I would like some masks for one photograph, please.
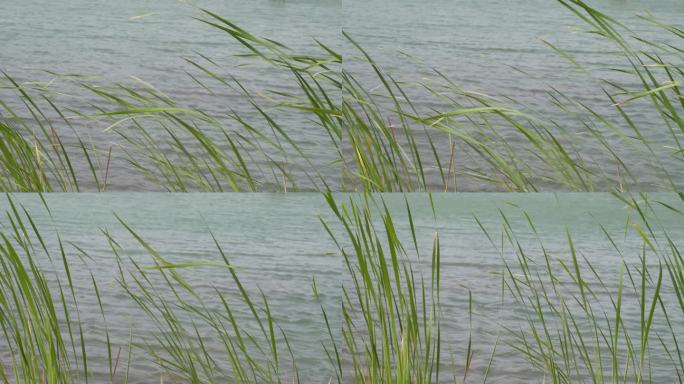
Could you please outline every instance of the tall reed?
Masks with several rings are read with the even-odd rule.
[[[473,366],[474,350],[482,350],[477,334],[458,335],[465,345],[452,345],[446,332],[457,320],[444,315],[443,282],[445,249],[438,234],[428,238],[414,220],[416,213],[407,199],[405,210],[386,204],[379,196],[357,195],[341,203],[333,194],[325,194],[331,212],[321,223],[337,246],[346,270],[336,308],[321,304],[320,328],[310,330],[312,340],[318,340],[327,352],[327,376],[321,380],[344,383],[483,382],[509,364],[501,358],[518,358],[529,363],[528,378],[556,382],[650,382],[667,378],[682,382],[684,367],[679,342],[684,311],[683,262],[677,233],[658,220],[664,209],[680,218],[684,213],[680,204],[666,203],[648,195],[617,195],[630,211],[625,236],[640,243],[638,254],[629,254],[603,226],[606,245],[620,261],[615,270],[598,269],[592,254],[578,248],[569,230],[565,249],[544,242],[532,218],[522,211],[522,221],[502,213],[500,235],[480,224],[486,236],[502,255],[502,304],[510,315],[499,328],[484,331],[500,334],[509,351],[500,356],[496,344],[490,346],[491,355]],[[102,379],[92,373],[93,358],[87,352],[97,347],[106,349],[109,382],[127,380],[132,355],[137,348],[160,369],[160,379],[187,382],[218,382],[263,383],[304,382],[287,330],[281,327],[268,295],[239,278],[239,268],[232,263],[215,238],[217,260],[174,261],[164,256],[122,219],[119,225],[149,257],[147,262],[122,244],[123,236],[104,229],[102,234],[118,264],[117,280],[131,307],[137,307],[154,330],[141,334],[133,328],[127,352],[113,351],[120,340],[110,340],[105,314],[108,303],[102,302],[97,282],[93,277],[90,294],[98,304],[107,342],[89,346],[80,314],[84,309],[71,274],[75,254],[88,259],[84,249],[71,254],[59,236],[47,235],[10,196],[0,250],[0,322],[7,359],[0,363],[3,382],[87,382]],[[215,285],[213,290],[200,292],[192,276],[207,268],[216,269],[226,280],[201,282]],[[468,303],[468,319],[490,325],[495,312],[472,312],[474,296],[456,298]],[[463,359],[452,359],[456,350],[466,351]],[[312,299],[320,298],[314,279]],[[527,220],[528,227],[517,225]]]
[[[582,59],[545,40],[550,50],[569,61],[580,73],[585,73],[613,111],[582,102],[550,84],[547,98],[551,107],[563,115],[560,121],[519,102],[513,97],[499,98],[469,91],[437,70],[421,84],[409,83],[382,67],[355,37],[343,32],[341,38],[352,54],[345,56],[336,48],[315,39],[307,52],[299,52],[270,38],[257,36],[230,20],[204,9],[197,19],[246,49],[235,57],[236,62],[268,66],[297,90],[284,92],[281,88],[250,90],[239,79],[227,73],[222,63],[204,55],[186,59],[194,82],[212,97],[227,92],[240,94],[249,108],[238,111],[228,105],[224,112],[210,113],[200,107],[188,107],[141,81],[135,86],[90,84],[79,78],[78,85],[93,99],[91,111],[76,111],[76,115],[120,138],[132,173],[146,177],[157,189],[173,191],[256,191],[335,190],[358,191],[496,190],[515,191],[562,190],[583,191],[676,190],[682,187],[681,163],[684,158],[681,142],[684,132],[682,84],[682,30],[644,15],[641,21],[660,31],[658,39],[641,37],[628,26],[579,0],[559,0],[559,4],[587,26],[587,33],[612,45],[622,61],[608,70],[623,74],[625,81],[592,78],[596,69],[584,66]],[[3,190],[79,190],[80,178],[93,179],[98,191],[107,188],[107,156],[77,138],[78,148],[70,157],[53,124],[23,86],[8,77],[10,87],[18,91],[31,119],[22,119],[2,103],[13,123],[25,126],[21,133],[28,140],[23,145],[5,122],[2,130],[9,147],[3,153]],[[77,175],[72,162],[76,152],[89,175]],[[304,122],[305,126],[291,126],[281,117],[290,115]],[[643,124],[638,117],[645,110],[655,119]],[[53,115],[64,116],[54,103],[49,103]],[[301,138],[307,128],[306,137],[316,137],[314,145]],[[70,119],[58,119],[68,126]],[[437,105],[427,111],[424,105]]]
[[[0,231],[0,319],[2,352],[9,357],[0,362],[0,380],[5,383],[88,383],[93,379],[88,367],[91,361],[86,348],[86,337],[80,315],[80,309],[70,267],[69,256],[59,236],[54,249],[47,243],[28,212],[8,197],[7,220],[9,226]],[[120,354],[113,354],[108,331],[105,325],[105,344],[98,346],[107,350],[110,383],[127,376],[127,366],[122,362],[118,373]],[[97,284],[92,278],[92,294],[100,304],[100,309],[104,322],[104,313]],[[49,271],[44,270],[46,265],[50,266]]]
[[[521,232],[521,228],[514,228],[504,219],[505,239],[515,252],[516,258],[513,262],[506,262],[505,286],[514,305],[522,309],[522,325],[508,328],[514,336],[512,347],[525,357],[544,377],[546,381],[558,383],[593,382],[653,382],[669,377],[674,381],[677,376],[681,382],[684,367],[674,351],[679,349],[677,338],[681,325],[669,321],[672,296],[660,294],[668,286],[663,267],[665,258],[647,237],[643,239],[643,247],[636,263],[630,262],[605,229],[606,241],[622,259],[612,274],[598,271],[589,257],[580,253],[575,247],[573,237],[567,232],[568,254],[555,258],[541,243],[536,253],[542,257],[530,256],[531,250],[522,248],[515,234]],[[537,232],[533,223],[527,231]],[[681,297],[681,292],[675,292],[677,298]]]
[[[95,145],[83,139],[62,110],[52,99],[53,90],[49,84],[37,83],[20,83],[3,72],[5,82],[0,82],[0,88],[6,88],[16,95],[17,100],[12,100],[25,108],[21,112],[0,98],[0,188],[6,192],[45,192],[60,191],[77,192],[81,190],[81,184],[86,181],[93,183],[97,191],[107,190],[107,176],[111,152],[107,155],[100,154]],[[70,149],[63,139],[64,132],[71,132],[76,144]],[[74,156],[79,155],[78,160],[84,162],[86,174],[78,170]]]
[[[331,209],[344,228],[344,237],[334,233],[329,225],[324,223],[326,229],[340,250],[351,279],[350,285],[343,288],[342,315],[344,320],[342,331],[345,355],[339,362],[338,380],[361,383],[421,383],[440,382],[440,314],[439,310],[440,274],[440,258],[439,237],[435,235],[431,257],[429,278],[426,282],[421,271],[415,271],[397,232],[388,206],[379,203],[381,227],[375,228],[376,219],[372,210],[376,209],[371,198],[359,203],[352,200],[348,204],[338,205],[331,193],[326,198]],[[418,254],[418,242],[413,231],[413,250]],[[407,201],[409,224],[413,230],[410,208]],[[343,245],[351,242],[349,249]]]

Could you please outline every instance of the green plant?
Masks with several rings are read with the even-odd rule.
[[[84,157],[78,161],[86,161],[85,168],[90,174],[98,191],[104,191],[107,187],[107,176],[111,151],[108,154],[104,165],[94,146],[87,144],[79,135],[63,112],[50,97],[52,91],[49,84],[33,83],[20,84],[7,74],[3,72],[8,88],[18,93],[18,100],[25,108],[30,118],[21,117],[19,112],[0,99],[0,188],[7,192],[13,191],[26,192],[81,191],[81,183],[88,178],[77,172],[76,165],[72,159],[75,151]],[[62,126],[56,123],[61,123],[72,131],[77,144],[76,148],[68,148],[59,133]],[[57,119],[51,118],[52,114],[56,115]]]
[[[6,361],[0,361],[0,380],[5,383],[88,383],[92,379],[88,368],[90,360],[86,347],[86,341],[67,253],[60,238],[57,242],[57,255],[53,254],[27,211],[16,205],[12,198],[8,197],[7,219],[10,224],[9,229],[0,232],[0,324],[3,349],[7,348],[10,358]],[[113,355],[108,332],[105,325],[106,344],[102,347],[108,351],[109,383],[120,377],[117,371],[119,355]],[[92,278],[92,288],[104,320],[104,314],[97,284]],[[50,283],[45,271],[45,257],[55,275],[54,281]],[[128,367],[124,367],[123,375],[127,378]]]

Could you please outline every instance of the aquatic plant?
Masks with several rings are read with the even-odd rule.
[[[444,316],[441,290],[443,249],[437,234],[427,239],[417,228],[409,202],[404,210],[388,207],[378,195],[356,195],[343,202],[326,193],[330,214],[322,221],[345,264],[346,274],[341,277],[340,297],[333,307],[321,304],[320,329],[310,329],[327,353],[330,382],[390,383],[487,381],[505,363],[498,351],[505,351],[506,359],[518,358],[529,363],[529,377],[556,382],[648,382],[668,377],[681,383],[684,373],[679,342],[684,302],[682,259],[676,233],[672,233],[657,219],[665,210],[680,217],[684,213],[679,204],[664,203],[647,195],[618,196],[633,214],[627,221],[626,236],[641,243],[640,254],[626,254],[609,232],[603,229],[607,246],[622,260],[617,271],[599,271],[591,262],[593,256],[576,249],[571,232],[567,232],[567,244],[561,253],[549,251],[531,218],[522,212],[530,227],[512,226],[511,213],[501,215],[501,235],[475,220],[502,257],[502,304],[511,312],[502,327],[485,331],[501,334],[501,344],[479,346],[477,333],[459,334],[460,345],[448,344],[445,328],[458,319]],[[110,382],[127,377],[131,358],[138,349],[159,368],[159,378],[188,382],[302,382],[296,354],[270,305],[268,294],[238,277],[239,273],[215,238],[217,260],[174,261],[161,254],[132,227],[120,218],[120,225],[149,259],[132,258],[130,245],[126,247],[106,228],[102,233],[118,263],[118,280],[124,293],[157,330],[140,335],[133,329],[126,349],[116,351],[122,340],[110,340],[105,317],[107,303],[102,303],[97,282],[93,278],[91,294],[99,305],[107,342],[87,348],[79,306],[71,274],[74,255],[88,261],[87,253],[73,244],[74,254],[60,241],[42,235],[29,213],[9,199],[7,226],[2,231],[0,294],[2,339],[13,358],[0,364],[3,382],[85,382],[96,380],[88,367],[93,364],[89,348],[106,348]],[[212,268],[226,277],[211,292],[198,293],[190,276],[201,268]],[[494,308],[485,313],[472,311],[474,296],[459,298],[469,303],[464,318],[473,323],[497,315]],[[320,297],[314,279],[311,301]],[[52,272],[45,272],[44,265],[52,265]],[[492,352],[483,357],[482,347]]]
[[[382,67],[352,36],[343,32],[342,40],[353,53],[344,57],[338,49],[317,40],[308,52],[298,52],[270,38],[256,36],[228,19],[204,9],[198,19],[246,49],[236,56],[237,63],[266,66],[290,82],[296,92],[286,92],[278,88],[259,90],[249,89],[219,62],[201,54],[187,60],[193,80],[212,97],[227,92],[241,94],[252,110],[236,112],[229,105],[223,113],[210,113],[198,107],[184,106],[147,83],[102,85],[79,79],[76,84],[88,93],[93,111],[71,111],[88,125],[103,128],[119,140],[133,174],[142,175],[160,189],[172,191],[257,191],[340,190],[353,191],[502,190],[511,191],[574,190],[578,191],[669,190],[681,189],[682,137],[684,133],[682,83],[682,30],[644,15],[641,19],[661,31],[657,40],[640,36],[627,26],[578,0],[558,2],[589,27],[588,33],[613,45],[623,64],[599,71],[584,66],[581,59],[545,40],[546,45],[590,78],[614,110],[611,114],[549,85],[548,102],[564,116],[561,122],[511,98],[494,97],[466,90],[436,70],[430,78],[418,84],[403,81]],[[98,190],[106,189],[110,151],[101,151],[77,138],[79,159],[88,175],[74,173],[73,158],[42,110],[22,85],[9,78],[9,87],[17,90],[32,119],[22,119],[2,103],[13,125],[20,124],[27,143],[7,145],[17,156],[3,155],[3,190],[79,190],[80,178],[88,178]],[[282,116],[295,116],[306,123],[314,143],[304,142],[296,133],[305,128],[288,126]],[[69,121],[49,97],[40,95],[62,122],[68,126]],[[625,75],[623,81],[592,78],[607,70]],[[635,116],[646,110],[658,119],[643,126]],[[15,129],[2,129],[8,143],[18,143]],[[606,155],[589,154],[586,148],[595,148]],[[437,106],[426,111],[425,104]]]
[[[91,360],[86,348],[86,337],[80,315],[80,309],[71,273],[70,262],[63,242],[58,236],[55,250],[47,244],[28,212],[8,197],[7,220],[9,226],[0,231],[0,324],[2,330],[0,341],[7,358],[0,361],[0,380],[5,383],[88,383],[91,378],[88,367]],[[96,279],[92,279],[92,294],[97,300],[104,324],[105,344],[97,345],[107,351],[109,383],[124,377],[127,382],[128,364],[119,360],[126,357],[113,349],[110,340]],[[46,259],[51,267],[49,271],[45,271]]]
[[[630,89],[616,81],[599,80],[598,85],[617,113],[617,118],[599,113],[597,109],[554,88],[549,91],[549,99],[570,121],[560,123],[510,99],[506,101],[465,90],[439,72],[435,72],[436,79],[415,85],[403,82],[386,71],[349,35],[343,32],[343,40],[360,54],[348,57],[317,41],[319,53],[315,55],[296,52],[271,39],[255,36],[234,23],[207,10],[200,20],[226,34],[248,50],[239,58],[260,61],[289,76],[299,93],[286,94],[276,89],[262,91],[266,98],[251,94],[234,78],[219,74],[218,64],[206,57],[190,62],[200,72],[193,78],[207,90],[215,86],[241,89],[272,132],[269,144],[276,142],[278,151],[301,158],[290,158],[287,163],[305,167],[311,189],[382,191],[458,190],[457,178],[471,178],[497,189],[515,191],[531,191],[547,189],[573,190],[676,189],[682,185],[678,167],[682,159],[681,139],[684,128],[680,87],[682,82],[681,49],[668,41],[684,38],[680,30],[648,17],[642,18],[663,31],[662,41],[653,41],[639,36],[626,26],[580,1],[559,1],[590,27],[587,32],[613,43],[627,66],[610,68],[634,78],[641,89]],[[326,144],[334,154],[342,176],[341,185],[333,185],[317,170],[329,164],[315,164],[287,133],[292,127],[279,126],[273,112],[309,114],[313,128],[321,129],[331,140]],[[639,107],[656,111],[661,120],[646,127],[638,126],[628,106],[645,98],[651,103]],[[636,172],[625,158],[627,149],[649,166],[659,179],[653,184]],[[442,106],[442,110],[421,113],[420,104],[408,96],[416,87],[423,88],[431,98],[430,103]],[[256,128],[234,113],[232,117],[252,136],[251,146],[256,147],[263,137],[254,138]],[[581,148],[597,145],[609,154],[608,158],[592,159]],[[569,54],[547,42],[554,50],[586,73],[592,72]],[[210,139],[209,132],[196,138],[201,142],[214,142],[219,147],[236,151],[235,145]],[[668,143],[653,142],[651,130],[667,129]],[[475,162],[459,164],[455,162],[455,151],[465,151]],[[342,60],[362,62],[362,73],[351,72]],[[283,167],[277,167],[284,179],[296,189],[295,178]],[[360,77],[381,84],[379,91],[360,81]],[[450,142],[446,154],[434,141]],[[115,111],[133,119],[137,110]],[[278,139],[290,145],[287,150]]]
[[[421,271],[415,271],[397,232],[390,211],[386,205],[380,206],[382,227],[376,230],[372,202],[373,198],[361,203],[352,201],[339,205],[331,194],[327,194],[326,198],[331,209],[344,228],[343,237],[334,233],[330,226],[324,222],[324,226],[338,247],[344,259],[352,283],[343,290],[342,308],[344,349],[346,356],[336,356],[338,381],[381,383],[422,383],[439,382],[441,346],[439,338],[440,332],[439,292],[440,288],[440,259],[439,236],[435,236],[430,264],[431,270],[427,285]],[[415,232],[412,232],[414,250],[418,254],[418,245]],[[410,209],[407,201],[409,224],[413,231]],[[350,366],[344,366],[344,360],[351,360]],[[351,242],[349,249],[343,245]]]
[[[105,191],[107,187],[111,147],[104,153],[93,142],[84,140],[60,107],[52,99],[53,93],[57,92],[50,83],[30,82],[21,84],[4,72],[4,79],[0,79],[0,89],[8,89],[17,96],[13,101],[23,106],[25,110],[19,111],[0,98],[0,189],[6,192],[51,192],[55,191],[72,192],[81,191],[81,183],[90,182],[97,191]],[[70,132],[74,143],[73,147],[68,147],[63,140],[64,132]],[[24,118],[23,114],[28,114],[31,118]],[[82,164],[82,170],[77,167]]]
[[[658,220],[648,195],[640,195],[641,202],[635,198],[618,197],[634,210],[638,218],[626,225],[634,226],[632,234],[643,241],[642,250],[636,259],[619,248],[614,238],[601,226],[606,242],[622,260],[614,274],[599,273],[591,261],[592,257],[576,250],[571,233],[567,232],[568,254],[558,257],[552,256],[542,242],[533,221],[529,221],[529,228],[514,228],[506,218],[502,218],[504,229],[500,248],[503,255],[506,242],[517,258],[512,262],[506,261],[504,284],[509,297],[521,310],[523,322],[519,327],[506,327],[515,336],[511,346],[520,353],[543,374],[547,381],[557,383],[594,382],[652,382],[666,379],[681,383],[684,367],[678,341],[681,324],[673,319],[679,316],[677,304],[683,297],[675,272],[668,283],[665,270],[676,271],[682,260],[677,247],[665,228],[661,233],[656,227]],[[539,250],[524,249],[515,234],[530,231],[539,241]],[[542,254],[534,258],[530,253]]]
[[[146,266],[137,261],[123,256],[121,247],[111,235],[104,231],[113,253],[118,260],[120,285],[134,302],[155,325],[158,332],[154,336],[154,346],[149,341],[140,345],[162,369],[161,378],[169,376],[191,383],[233,382],[238,383],[269,383],[300,382],[291,347],[285,333],[276,323],[269,307],[267,298],[262,291],[256,299],[250,295],[217,240],[213,237],[221,262],[172,262],[163,257],[132,228],[120,219],[121,223],[153,260],[153,265]],[[223,281],[213,287],[214,301],[202,297],[182,275],[184,269],[196,269],[202,267],[211,267],[224,269],[234,291],[228,291]],[[220,342],[221,352],[209,351],[206,344]],[[291,371],[285,367],[285,361],[291,357]],[[235,313],[243,311],[248,313],[247,317]],[[199,331],[203,326],[211,331]],[[193,319],[188,324],[187,318]]]

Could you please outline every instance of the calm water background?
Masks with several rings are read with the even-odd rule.
[[[106,351],[101,347],[104,339],[103,328],[90,278],[92,273],[102,293],[109,327],[115,345],[125,346],[132,326],[135,341],[154,343],[153,335],[159,331],[139,311],[118,285],[116,262],[100,229],[106,229],[123,248],[122,254],[145,266],[154,264],[151,258],[114,217],[115,212],[171,262],[216,261],[219,257],[210,235],[211,231],[236,267],[243,283],[252,295],[260,287],[267,297],[277,322],[288,333],[304,382],[327,383],[332,375],[322,347],[327,338],[319,307],[312,294],[311,283],[314,276],[333,329],[340,327],[340,285],[349,282],[339,253],[319,222],[320,217],[330,223],[333,231],[344,239],[323,198],[317,194],[201,194],[126,194],[45,195],[52,214],[50,218],[37,195],[14,195],[14,199],[26,207],[33,216],[49,246],[54,250],[57,231],[65,242],[76,284],[82,319],[90,339],[91,371],[106,375]],[[637,263],[642,244],[638,237],[624,229],[630,213],[616,198],[606,194],[521,195],[503,194],[435,195],[436,221],[433,217],[426,194],[408,195],[422,253],[429,254],[435,229],[439,230],[442,247],[442,279],[444,380],[449,380],[451,356],[462,367],[468,331],[468,291],[473,292],[473,347],[475,351],[471,373],[475,381],[486,365],[496,338],[501,336],[489,381],[497,383],[541,382],[542,378],[505,345],[512,339],[501,327],[523,326],[525,310],[514,305],[501,305],[501,283],[499,274],[504,268],[501,255],[487,240],[475,221],[476,216],[495,239],[502,235],[502,222],[499,209],[505,214],[527,254],[533,257],[541,256],[538,241],[528,226],[523,211],[529,214],[547,251],[555,258],[570,262],[565,228],[573,235],[577,252],[590,260],[609,288],[615,292],[620,258],[601,230],[599,223],[613,237],[629,263]],[[214,286],[233,299],[238,293],[224,270],[206,267],[183,271],[187,281],[210,303],[214,297]],[[382,195],[393,215],[401,238],[410,246],[411,238],[406,218],[404,197],[400,195]],[[132,382],[143,383],[160,379],[157,368],[142,352],[135,352],[131,374]],[[663,208],[657,210],[661,223],[677,243],[684,237],[684,221]],[[625,290],[624,311],[625,324],[639,328],[639,315],[632,298]],[[669,382],[672,372],[658,368],[662,358],[656,342],[653,356],[655,382]],[[672,195],[652,195],[651,199],[665,202],[681,210],[683,205]],[[94,259],[82,264],[71,243],[81,247]],[[663,287],[664,303],[674,304],[670,291]],[[672,317],[675,329],[684,329],[684,319]],[[656,330],[667,326],[658,315],[653,322]],[[247,309],[237,306],[237,317],[245,319]],[[219,346],[208,341],[209,350],[219,353]],[[511,261],[515,254],[506,249],[504,259]],[[0,199],[0,209],[7,209],[7,199]],[[0,223],[5,229],[9,222],[3,214]],[[53,270],[47,260],[41,260],[47,271]],[[340,202],[356,196],[337,195]],[[165,377],[165,382],[178,382],[171,377]],[[648,260],[649,265],[657,266],[657,260]],[[54,282],[54,275],[48,271],[48,277]]]
[[[0,68],[22,80],[52,80],[41,70],[96,75],[97,82],[135,84],[132,76],[148,82],[180,102],[219,115],[233,109],[249,118],[257,118],[243,96],[231,90],[216,88],[214,96],[201,88],[185,72],[199,74],[182,57],[198,58],[197,51],[223,65],[223,73],[235,75],[252,91],[271,89],[288,92],[296,91],[295,82],[263,66],[238,68],[234,55],[245,52],[223,34],[193,19],[200,14],[198,7],[210,9],[258,35],[275,38],[298,51],[312,51],[314,37],[344,53],[344,69],[358,75],[369,89],[380,85],[370,69],[355,62],[356,51],[341,38],[341,28],[355,37],[387,71],[403,82],[412,82],[435,77],[432,68],[438,69],[462,87],[491,95],[512,97],[547,117],[558,118],[572,133],[581,127],[552,106],[546,94],[550,85],[604,113],[614,114],[611,106],[592,77],[628,80],[613,73],[599,70],[588,76],[574,72],[572,66],[538,40],[542,38],[565,50],[582,64],[592,68],[602,68],[622,62],[612,54],[612,47],[589,35],[577,32],[586,27],[566,9],[554,1],[536,0],[510,2],[501,0],[436,0],[425,2],[398,0],[291,1],[259,0],[246,2],[234,0],[160,1],[29,1],[5,0],[2,7],[4,17],[0,29]],[[661,20],[681,26],[684,4],[679,0],[598,0],[591,3],[647,36],[654,36],[655,29],[634,16],[648,12]],[[333,152],[325,134],[299,113],[278,114],[281,123],[318,165],[332,161]],[[676,180],[684,180],[684,176],[663,146],[670,144],[671,138],[657,122],[659,118],[636,102],[631,112]],[[149,190],[157,188],[132,171],[116,146],[110,176],[111,190]],[[627,150],[620,153],[634,168],[644,190],[662,189],[653,161],[643,161]],[[600,148],[578,133],[578,142],[583,154],[613,172],[609,159]],[[105,127],[77,123],[82,135],[90,135],[103,151],[116,142],[111,135],[99,132]],[[77,97],[64,98],[64,105],[86,107],[94,98],[81,91]],[[433,103],[418,91],[410,91],[421,108],[445,107]],[[332,187],[339,185],[340,177],[338,168],[321,169]],[[459,189],[482,190],[485,186],[473,180],[464,180]],[[473,165],[459,152],[455,164]],[[448,157],[449,149],[447,145],[438,149]]]

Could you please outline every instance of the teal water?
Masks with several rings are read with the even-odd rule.
[[[218,261],[219,256],[210,234],[214,235],[234,265],[246,289],[255,296],[260,288],[269,300],[270,309],[291,343],[304,383],[328,383],[332,375],[323,347],[328,340],[319,306],[310,288],[314,277],[333,329],[340,329],[340,287],[350,282],[338,251],[319,221],[330,222],[331,230],[344,242],[345,237],[320,194],[110,194],[50,194],[45,196],[50,215],[37,195],[12,195],[13,199],[30,213],[49,247],[55,251],[58,233],[65,245],[77,291],[82,320],[90,342],[91,370],[97,378],[106,379],[107,369],[103,326],[92,287],[91,276],[98,282],[114,346],[126,346],[132,328],[135,342],[155,345],[159,330],[140,311],[119,285],[117,263],[101,230],[105,230],[121,245],[121,255],[144,266],[153,265],[153,260],[117,220],[115,213],[138,233],[164,257],[173,262]],[[504,329],[524,325],[525,310],[501,301],[501,276],[505,261],[515,261],[514,250],[494,248],[475,221],[476,217],[497,243],[504,234],[502,213],[509,222],[521,247],[532,258],[541,256],[540,242],[554,259],[570,262],[566,230],[572,235],[577,253],[591,262],[610,291],[616,292],[619,262],[638,263],[643,244],[637,233],[626,229],[639,222],[637,214],[609,194],[434,194],[435,218],[426,194],[413,194],[406,197],[410,204],[421,254],[430,254],[435,229],[439,231],[441,243],[444,381],[450,381],[452,355],[461,368],[468,334],[468,291],[473,296],[473,347],[472,380],[480,378],[496,339],[500,338],[489,382],[498,383],[542,382],[544,378],[506,344],[513,340]],[[220,304],[212,300],[217,288],[231,300],[239,294],[223,268],[195,267],[182,273],[197,292],[220,310]],[[684,206],[675,195],[655,194],[649,196],[658,218],[651,221],[655,233],[665,228],[678,246],[684,236],[684,220],[656,200],[681,210]],[[411,250],[411,239],[403,195],[377,195],[384,200],[393,216],[402,241]],[[155,362],[138,350],[133,356],[130,377],[135,384],[160,380]],[[662,368],[666,358],[657,342],[648,360],[653,364],[654,382],[671,382],[674,372]],[[639,327],[638,307],[630,306],[634,298],[625,297],[623,316],[628,327]],[[52,284],[63,268],[41,259]],[[208,340],[206,347],[222,360],[219,342]],[[654,317],[654,331],[668,329],[662,316]],[[675,303],[665,283],[662,297],[667,306]],[[7,234],[10,228],[6,214],[0,217],[0,229]],[[684,329],[683,319],[672,316],[673,327]],[[235,308],[237,318],[247,317],[246,307]],[[336,194],[339,203],[360,196]],[[0,212],[8,209],[7,198],[0,199]],[[83,249],[93,259],[83,259],[75,247]],[[607,240],[606,233],[612,237],[623,256]],[[179,382],[171,376],[164,376],[164,383]],[[531,230],[526,213],[535,226],[538,236]],[[659,260],[648,258],[648,264],[655,268]],[[422,262],[416,261],[416,273],[422,271]],[[211,329],[199,329],[210,334]]]
[[[621,62],[606,43],[580,31],[587,28],[565,8],[553,1],[456,0],[412,1],[303,0],[291,1],[261,0],[247,2],[234,0],[160,1],[84,1],[58,2],[39,0],[30,2],[8,1],[3,4],[3,21],[0,25],[0,68],[19,79],[49,81],[54,77],[41,71],[95,75],[97,80],[86,78],[85,82],[139,84],[133,77],[154,85],[183,105],[194,106],[218,116],[234,110],[250,119],[258,116],[238,91],[216,88],[213,95],[195,83],[186,72],[201,75],[182,58],[199,59],[198,52],[221,64],[220,73],[235,76],[252,92],[274,89],[283,92],[296,92],[296,82],[262,66],[239,67],[234,55],[245,52],[223,34],[193,19],[200,14],[199,7],[217,12],[256,34],[277,39],[298,51],[312,51],[315,38],[344,53],[343,69],[357,75],[369,89],[378,89],[379,83],[368,66],[359,66],[353,58],[359,54],[341,37],[341,29],[354,36],[383,67],[401,81],[409,83],[435,77],[435,68],[464,88],[494,96],[514,98],[547,118],[559,119],[571,132],[577,131],[578,146],[590,161],[603,166],[608,174],[616,172],[609,155],[581,131],[581,125],[556,109],[546,93],[551,86],[605,114],[616,116],[595,80],[600,77],[635,85],[616,72],[600,70]],[[591,3],[646,36],[663,36],[635,14],[647,14],[680,27],[684,8],[680,0],[598,0]],[[341,187],[339,169],[327,166],[334,157],[326,134],[300,113],[278,114],[279,122],[310,156],[333,188]],[[111,190],[153,190],[158,188],[131,169],[113,135],[103,134],[101,127],[75,120],[74,124],[101,149],[114,145],[110,176]],[[676,183],[684,177],[670,149],[672,137],[652,108],[636,102],[629,110]],[[654,191],[664,188],[656,159],[639,158],[631,148],[622,144],[620,154],[634,169],[639,189]],[[541,38],[567,51],[584,66],[598,69],[588,76],[574,71],[572,65],[543,44]],[[87,108],[94,96],[82,92],[61,101],[70,106]],[[408,92],[424,110],[443,107],[419,91]],[[458,189],[480,191],[488,187],[476,180],[464,177]],[[456,164],[477,168],[461,150],[456,154]],[[450,147],[439,139],[438,149],[447,159]],[[437,172],[427,160],[427,173],[437,182]],[[296,176],[302,176],[301,188],[307,188],[306,179],[295,169]],[[419,139],[418,144],[428,153],[428,145]],[[65,140],[69,141],[70,131],[64,127]],[[76,165],[85,174],[85,162]],[[609,189],[611,185],[599,185],[598,189]]]

